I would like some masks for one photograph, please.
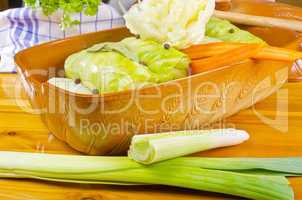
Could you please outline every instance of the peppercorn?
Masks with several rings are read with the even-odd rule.
[[[232,33],[230,34],[235,33],[235,31],[232,27],[229,31],[229,33]]]
[[[79,84],[81,83],[81,79],[78,78],[74,80],[74,83],[78,85]]]
[[[142,65],[146,66],[148,65],[144,62],[142,61],[138,62]]]
[[[168,50],[169,48],[170,50],[170,44],[166,43],[164,44],[164,48]]]
[[[93,89],[92,92],[94,94],[99,94],[99,90],[97,89]]]

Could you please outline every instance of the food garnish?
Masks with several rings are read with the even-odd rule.
[[[24,0],[26,6],[28,6],[34,8],[41,8],[44,14],[47,16],[59,11],[63,11],[63,15],[62,20],[60,24],[61,28],[64,29],[71,27],[71,26],[79,24],[80,22],[79,20],[73,19],[72,14],[77,13],[83,12],[86,15],[91,16],[96,15],[99,6],[101,2],[101,0],[51,0]]]

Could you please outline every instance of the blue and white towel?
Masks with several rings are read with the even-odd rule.
[[[75,35],[102,30],[110,29],[116,27],[124,26],[124,21],[121,14],[116,9],[109,5],[105,4],[101,4],[97,16],[86,16],[82,14],[78,14],[74,15],[74,18],[79,20],[80,24],[65,31],[62,31],[59,26],[60,20],[63,14],[59,12],[49,17],[43,15],[42,10],[33,10],[29,8],[20,8],[8,10],[0,13],[0,54],[1,58],[0,65],[0,72],[15,72],[14,55],[21,50],[32,46],[38,44],[42,43]]]

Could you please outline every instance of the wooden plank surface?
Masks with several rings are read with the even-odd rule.
[[[277,2],[280,2],[294,5],[298,6],[302,6],[302,2],[299,0],[277,0]]]
[[[7,9],[8,9],[9,5],[8,7],[8,0],[1,0],[0,3],[0,11]]]
[[[220,125],[239,128],[247,130],[251,135],[251,139],[243,145],[201,153],[196,155],[211,156],[248,156],[265,157],[302,156],[302,83],[291,83],[285,85],[278,93],[259,103],[252,109],[245,110],[225,121],[220,123]],[[239,199],[239,198],[209,193],[177,188],[157,186],[137,186],[133,187],[109,186],[97,186],[74,184],[66,184],[24,180],[8,180],[2,179],[0,182],[0,199],[25,200],[59,200],[64,199],[87,200],[105,200],[126,199],[130,200],[151,199],[175,200],[182,199],[199,199],[206,200]],[[24,92],[18,92],[21,86],[16,79],[16,75],[5,75],[0,75],[0,150],[11,151],[41,152],[71,154],[76,154],[78,153],[52,136],[41,121],[38,115],[27,113],[26,110],[30,108],[29,103]],[[295,190],[297,200],[302,199],[302,178],[292,178],[290,180]]]

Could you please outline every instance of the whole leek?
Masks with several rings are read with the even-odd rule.
[[[168,161],[148,166],[142,165],[130,160],[126,157],[99,157],[59,155],[24,153],[4,152],[0,152],[0,177],[9,178],[29,178],[53,181],[83,183],[128,185],[126,184],[157,184],[181,187],[199,190],[215,192],[239,196],[251,199],[272,200],[293,200],[294,196],[293,192],[286,178],[282,176],[272,176],[254,175],[218,170],[206,169],[196,166],[184,166],[176,164],[172,164]]]

